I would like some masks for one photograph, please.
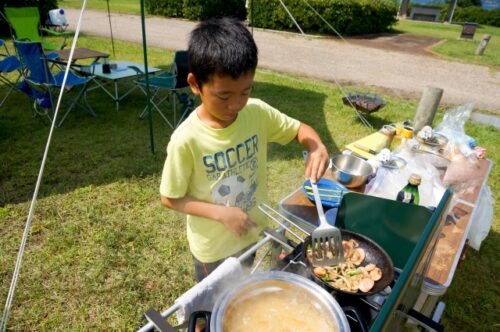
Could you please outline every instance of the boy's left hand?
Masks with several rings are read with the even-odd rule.
[[[317,182],[321,178],[325,172],[328,166],[329,162],[329,156],[326,148],[323,144],[319,144],[313,149],[309,151],[306,164],[305,174],[305,178],[310,178],[312,182]]]

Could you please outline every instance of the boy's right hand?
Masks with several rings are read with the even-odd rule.
[[[240,237],[247,234],[250,229],[256,227],[257,225],[250,217],[247,213],[240,208],[236,207],[223,207],[224,210],[220,216],[220,220],[225,226],[228,229],[234,234]]]

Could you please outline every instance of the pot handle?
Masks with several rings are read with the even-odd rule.
[[[346,315],[349,321],[349,319],[350,319],[356,322],[356,325],[359,329],[359,331],[364,332],[368,332],[368,328],[367,327],[364,319],[360,311],[356,308],[352,306],[345,306],[347,307],[342,307],[342,309]]]
[[[198,320],[198,319],[203,318],[205,319],[206,323],[205,327],[202,332],[210,332],[210,328],[211,312],[207,311],[196,311],[191,314],[189,318],[188,330],[186,331],[191,332],[195,332],[196,324]]]

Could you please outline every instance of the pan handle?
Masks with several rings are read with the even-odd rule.
[[[195,332],[196,326],[198,319],[203,318],[205,319],[206,323],[205,328],[202,330],[205,332],[210,332],[210,330],[211,312],[205,311],[196,311],[191,314],[189,318],[188,332]]]
[[[356,326],[360,329],[357,329],[362,332],[368,332],[368,328],[366,325],[365,320],[363,317],[362,313],[356,308],[352,306],[347,306],[342,308],[347,318],[356,322]]]

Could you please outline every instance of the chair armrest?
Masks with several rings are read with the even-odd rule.
[[[126,66],[129,68],[133,70],[138,74],[146,74],[143,71],[136,66],[130,65],[132,66]]]
[[[73,34],[72,32],[68,32],[64,31],[65,32],[60,32],[45,28],[41,28],[39,29],[53,36],[65,36],[65,37],[69,36]]]
[[[59,56],[60,55],[56,52],[45,53],[45,58],[51,61],[57,62],[56,58],[57,60]],[[62,64],[61,62],[60,64]]]

